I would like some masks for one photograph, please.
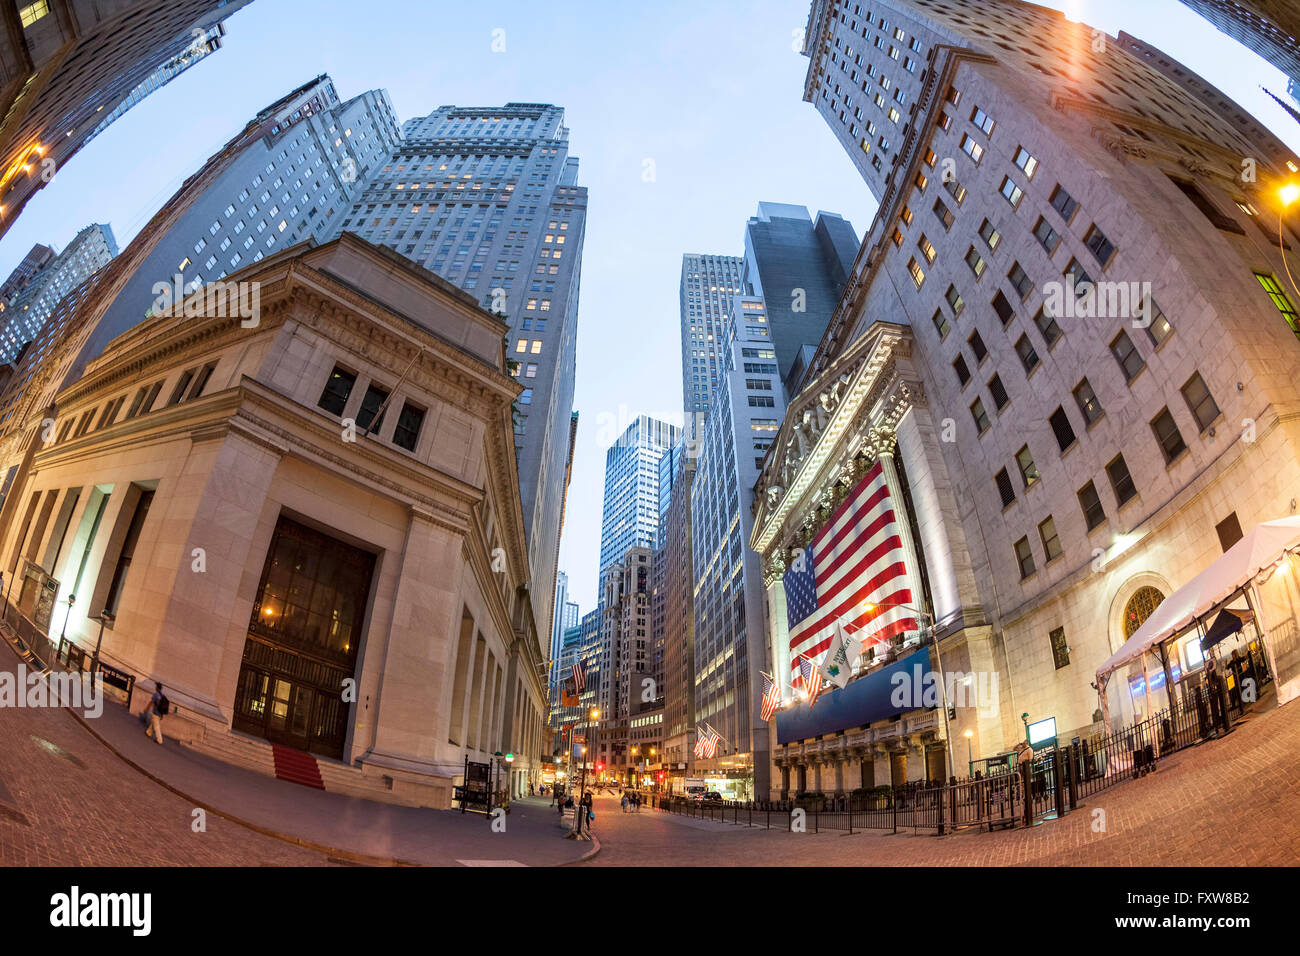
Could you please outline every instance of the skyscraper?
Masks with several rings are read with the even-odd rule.
[[[791,652],[784,582],[790,564],[830,525],[839,505],[864,488],[879,488],[898,533],[888,547],[902,573],[861,596],[873,604],[904,593],[903,608],[845,608],[896,629],[890,640],[921,632],[920,650],[889,643],[890,653],[925,655],[929,618],[947,671],[999,675],[998,687],[930,714],[900,710],[873,690],[871,672],[837,692],[862,709],[828,724],[829,709],[790,707],[776,717],[775,757],[782,791],[820,782],[828,765],[844,787],[955,773],[950,730],[969,727],[975,755],[999,753],[1024,734],[1019,715],[1054,716],[1062,738],[1097,730],[1096,669],[1166,597],[1259,521],[1291,512],[1289,487],[1300,482],[1298,445],[1277,423],[1295,398],[1274,370],[1300,361],[1300,314],[1285,287],[1283,249],[1262,240],[1269,223],[1294,224],[1276,194],[1296,157],[1187,75],[1159,68],[1147,53],[1044,8],[1011,0],[965,5],[919,0],[877,0],[868,6],[815,1],[809,18],[806,96],[825,118],[882,204],[847,289],[811,364],[808,390],[792,402],[761,478],[752,544],[765,558],[774,657]],[[837,752],[830,764],[795,757],[801,742],[840,732],[870,759]],[[1110,684],[1111,712],[1127,720],[1150,709],[1129,674]],[[1169,643],[1170,659],[1184,676],[1201,667],[1194,638]],[[1293,649],[1278,648],[1279,684],[1295,681],[1300,662]],[[899,739],[919,747],[923,760],[897,759]],[[1241,157],[1259,157],[1255,177],[1243,177]]]
[[[0,171],[0,236],[12,225],[30,198],[102,128],[106,117],[128,102],[178,75],[187,67],[220,47],[224,21],[252,0],[123,0],[113,3],[77,4],[75,13],[65,4],[36,0],[18,5],[17,16],[9,18],[9,29],[0,33]]]
[[[59,302],[66,294],[109,262],[119,251],[110,226],[103,224],[93,224],[82,229],[64,250],[21,280],[23,288],[0,310],[0,362],[12,363],[22,347],[36,336]],[[32,253],[47,247],[39,246]],[[25,268],[21,264],[17,273]],[[17,277],[11,275],[10,283]]]
[[[727,304],[732,296],[743,292],[743,259],[734,256],[701,254],[684,254],[679,290],[684,421],[686,436],[694,440],[711,406],[711,398],[724,364]]]
[[[396,251],[461,287],[509,322],[508,353],[524,391],[516,404],[516,450],[532,580],[530,595],[535,620],[543,634],[552,623],[558,542],[570,455],[578,304],[587,194],[577,183],[578,159],[569,155],[563,108],[547,104],[511,103],[496,107],[445,106],[403,124],[402,138],[338,226]]]
[[[796,392],[810,354],[820,340],[851,271],[860,245],[851,224],[835,213],[818,212],[815,224],[805,207],[780,203],[760,202],[756,215],[745,224],[744,292],[763,300],[782,381],[786,383],[788,393]],[[724,305],[724,315],[730,308],[730,300]]]
[[[695,663],[691,520],[691,491],[697,460],[694,456],[678,454],[661,458],[660,466],[671,489],[661,519],[656,561],[662,566],[660,603],[662,607],[663,691],[665,701],[663,753],[670,788],[681,791],[691,758],[695,737]]]
[[[767,728],[759,719],[760,674],[768,666],[766,642],[762,639],[764,594],[761,562],[747,545],[752,524],[752,489],[785,410],[785,396],[773,356],[768,317],[761,298],[735,295],[730,302],[725,368],[701,440],[696,473],[690,487],[691,589],[694,609],[694,709],[698,723],[711,726],[723,737],[713,758],[692,760],[693,775],[715,778],[716,788],[739,800],[768,794],[770,759]]]
[[[614,444],[607,450],[601,532],[600,571],[603,592],[606,569],[623,560],[629,548],[636,546],[654,548],[657,538],[660,496],[659,461],[680,439],[681,429],[641,414],[634,420]]]
[[[1291,0],[1183,0],[1183,3],[1208,20],[1217,28],[1272,63],[1295,82],[1300,80],[1300,8]]]

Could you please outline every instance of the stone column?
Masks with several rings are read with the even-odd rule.
[[[835,795],[838,797],[844,795],[844,760],[841,754],[835,757],[835,779],[836,791]]]
[[[898,439],[892,430],[872,428],[868,435],[865,444],[874,451],[881,464],[884,477],[892,502],[906,566],[909,589],[912,595],[911,606],[923,610],[924,593],[920,571],[920,559],[912,533],[910,516],[906,510],[906,500],[897,472],[894,456]]]

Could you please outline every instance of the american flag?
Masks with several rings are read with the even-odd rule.
[[[763,689],[761,719],[766,722],[770,722],[780,703],[780,691],[779,687],[772,677],[762,672],[763,684]]]
[[[830,648],[837,621],[861,638],[864,653],[870,644],[886,641],[894,635],[919,628],[912,611],[896,606],[912,604],[899,527],[881,463],[877,461],[784,575],[790,640],[792,681],[798,682],[801,657],[815,660]],[[867,611],[868,603],[878,606]]]
[[[572,675],[576,692],[581,693],[585,688],[585,675],[582,667],[581,662],[577,662],[572,665]]]
[[[801,682],[808,696],[810,709],[814,704],[821,691],[822,683],[820,668],[806,657],[802,657],[799,662],[799,667]]]
[[[695,757],[700,758],[711,758],[716,756],[718,742],[721,736],[706,723],[707,731],[701,731],[697,726],[697,740],[695,748]]]

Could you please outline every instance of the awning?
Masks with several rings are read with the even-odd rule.
[[[1118,668],[1137,660],[1152,647],[1184,629],[1214,609],[1266,569],[1271,569],[1290,553],[1300,547],[1300,515],[1259,524],[1219,558],[1164,600],[1141,626],[1096,672],[1099,681]]]
[[[1225,608],[1219,614],[1202,639],[1201,644],[1202,650],[1208,650],[1226,638],[1241,631],[1244,625],[1254,619],[1251,611]]]

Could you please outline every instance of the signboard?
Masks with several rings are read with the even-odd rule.
[[[50,620],[59,585],[58,580],[54,579],[40,566],[26,559],[23,570],[23,577],[19,594],[18,605],[19,610],[42,634],[48,634]]]
[[[1049,717],[1027,725],[1028,742],[1036,749],[1042,746],[1054,744],[1057,734],[1056,717]]]
[[[466,759],[463,785],[455,789],[455,798],[459,801],[462,813],[467,810],[487,813],[491,811],[491,764],[471,762]]]

